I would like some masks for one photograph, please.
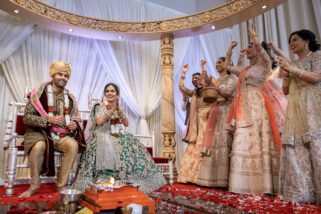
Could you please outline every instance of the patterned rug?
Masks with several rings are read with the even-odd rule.
[[[200,213],[293,213],[298,214],[300,213],[321,214],[321,206],[317,206],[313,204],[301,204],[283,201],[282,199],[276,196],[256,195],[246,194],[248,195],[234,194],[223,189],[202,187],[195,185],[176,184],[172,185],[167,185],[156,191],[151,194],[151,197],[155,199],[157,208],[157,213],[164,214],[175,213],[179,214]],[[12,196],[6,196],[4,187],[0,185],[0,213],[6,213],[1,211],[7,210],[7,213],[36,213],[41,209],[42,211],[54,209],[53,206],[57,206],[55,202],[60,201],[60,196],[56,191],[55,184],[42,184],[41,188],[36,194],[29,198],[25,199],[18,198],[18,195],[27,189],[28,185],[18,185],[14,187],[15,194]],[[9,208],[5,206],[11,206]]]
[[[172,185],[167,185],[160,189],[153,192],[151,196],[157,201],[157,213],[225,213],[309,213],[314,214],[321,213],[321,206],[317,206],[313,204],[300,204],[291,202],[287,202],[276,196],[245,194],[234,194],[223,189],[202,187],[195,185],[176,184]]]

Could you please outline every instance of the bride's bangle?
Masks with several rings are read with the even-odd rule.
[[[108,112],[104,115],[105,117],[106,122],[111,116],[111,114],[112,113]]]
[[[126,118],[126,115],[123,113],[119,115],[119,119],[123,120],[124,119]]]

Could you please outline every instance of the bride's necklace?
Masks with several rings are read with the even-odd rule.
[[[112,136],[117,137],[119,137],[119,135],[124,133],[124,128],[122,124],[121,120],[118,115],[118,111],[115,111],[111,116],[109,120],[110,125],[110,129]],[[111,110],[111,106],[105,99],[104,104],[109,112],[110,108]]]

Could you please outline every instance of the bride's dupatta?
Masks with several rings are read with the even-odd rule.
[[[111,170],[115,171],[119,170],[120,164],[120,157],[119,159],[120,148],[116,142],[117,139],[112,136],[109,130],[110,128],[109,122],[107,122],[101,127],[96,126],[96,117],[105,114],[109,111],[104,103],[98,103],[93,106],[91,113],[90,118],[86,127],[85,133],[85,137],[88,143],[86,144],[96,143],[96,170]]]

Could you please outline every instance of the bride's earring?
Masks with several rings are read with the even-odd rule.
[[[305,50],[308,50],[309,49],[308,44],[310,43],[306,43]]]

